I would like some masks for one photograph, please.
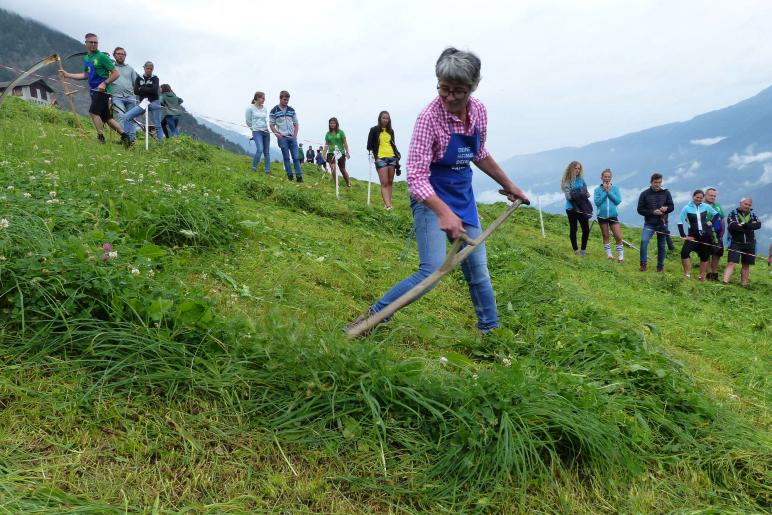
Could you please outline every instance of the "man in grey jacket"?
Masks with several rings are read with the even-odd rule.
[[[133,68],[125,63],[126,55],[125,49],[117,46],[112,54],[116,62],[116,69],[121,77],[113,83],[112,100],[115,118],[124,126],[125,113],[139,104],[134,93],[134,83],[138,75]],[[128,135],[133,138],[137,128],[136,124],[130,124],[128,130]]]

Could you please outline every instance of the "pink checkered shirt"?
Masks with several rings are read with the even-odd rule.
[[[450,113],[444,107],[441,99],[438,95],[418,116],[410,144],[407,162],[407,182],[410,195],[419,201],[423,201],[436,194],[429,181],[430,173],[430,164],[442,158],[449,144],[451,133],[458,133],[466,135],[473,135],[476,127],[480,128],[480,148],[473,161],[478,162],[490,155],[485,145],[487,134],[487,112],[485,106],[476,98],[470,97],[467,108],[470,125],[466,128],[462,121]]]

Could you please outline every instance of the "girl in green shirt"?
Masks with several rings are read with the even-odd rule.
[[[336,159],[337,154],[337,166],[339,167],[348,188],[352,188],[349,176],[346,169],[346,161],[350,156],[347,140],[345,134],[339,127],[339,123],[336,117],[331,117],[328,123],[328,131],[325,136],[325,142],[324,153],[331,170],[333,181],[337,181]]]

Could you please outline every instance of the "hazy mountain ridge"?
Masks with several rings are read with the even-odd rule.
[[[240,133],[234,130],[226,128],[214,122],[208,120],[202,117],[196,117],[197,121],[204,126],[239,146],[245,154],[253,155],[255,151],[255,145],[249,136]],[[281,151],[271,145],[270,152],[270,161],[283,161]]]
[[[749,195],[754,198],[754,209],[763,218],[762,238],[772,236],[772,86],[750,98],[728,107],[699,115],[688,121],[670,123],[579,147],[565,147],[532,154],[515,156],[500,163],[513,180],[533,194],[540,196],[545,210],[562,213],[564,200],[559,190],[560,177],[569,161],[578,160],[583,163],[587,182],[593,187],[599,183],[600,172],[607,167],[615,171],[615,182],[622,189],[624,200],[620,210],[622,221],[637,225],[642,224],[636,210],[638,193],[648,186],[650,174],[656,170],[664,174],[666,187],[671,190],[678,210],[689,200],[691,191],[713,185],[719,189],[719,202],[728,210],[735,206],[741,197]],[[475,187],[482,201],[493,199],[495,186],[485,174],[475,174]]]

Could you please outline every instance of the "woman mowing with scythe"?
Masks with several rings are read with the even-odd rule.
[[[437,88],[438,95],[418,116],[410,144],[407,166],[407,179],[420,262],[418,271],[394,286],[361,317],[348,326],[353,327],[369,316],[383,309],[439,268],[445,257],[447,240],[457,240],[464,233],[471,238],[477,238],[482,232],[472,188],[471,162],[501,185],[503,194],[511,201],[519,199],[528,204],[527,195],[510,180],[486,149],[487,129],[487,113],[483,103],[470,95],[479,85],[481,62],[476,55],[449,47],[440,56],[436,64]],[[485,243],[478,246],[461,265],[478,320],[477,327],[484,334],[499,326],[494,294],[487,266]]]

